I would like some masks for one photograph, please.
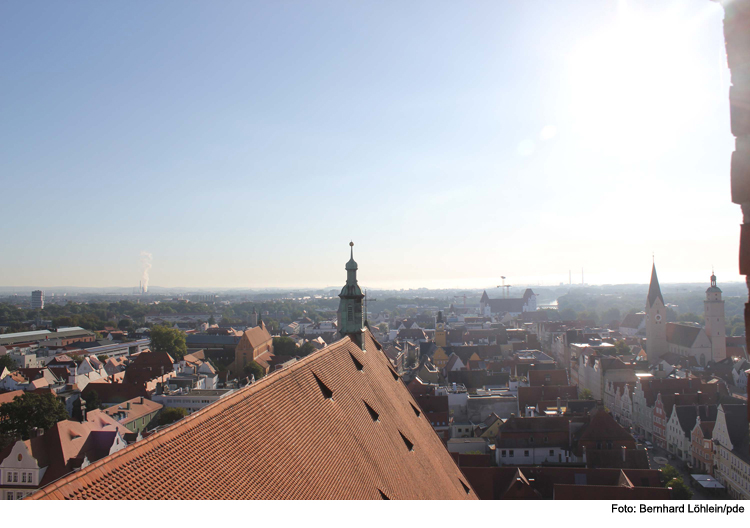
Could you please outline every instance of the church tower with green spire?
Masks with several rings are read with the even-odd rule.
[[[353,242],[350,242],[351,254],[350,260],[346,264],[345,268],[347,272],[347,280],[339,295],[340,301],[338,312],[337,311],[339,333],[343,336],[349,336],[363,348],[364,344],[362,336],[364,330],[363,301],[364,295],[357,282],[357,274],[358,266],[353,257]]]

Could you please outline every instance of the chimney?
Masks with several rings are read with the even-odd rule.
[[[557,398],[557,414],[560,415],[562,414],[561,409],[561,400],[559,396]]]
[[[622,461],[625,462],[626,460],[626,448],[625,446],[621,446],[622,456]]]
[[[130,410],[131,408],[131,404],[128,400],[128,402],[126,402],[126,410]]]
[[[142,404],[144,403],[144,399],[141,395],[139,403]]]

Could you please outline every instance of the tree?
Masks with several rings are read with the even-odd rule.
[[[630,347],[626,344],[624,340],[617,340],[615,343],[615,349],[616,355],[620,355],[629,354],[630,352]]]
[[[264,369],[255,361],[250,361],[244,368],[244,372],[249,378],[252,374],[256,381],[264,377],[265,373]]]
[[[304,357],[316,351],[316,350],[315,346],[309,341],[305,343],[298,349],[298,355],[302,357]]]
[[[151,328],[150,339],[151,337],[151,348],[153,352],[167,352],[174,360],[178,361],[182,359],[187,352],[187,348],[184,334],[180,330],[158,325]]]
[[[95,390],[91,390],[85,398],[87,411],[98,409],[101,407],[102,403],[98,394]]]
[[[96,357],[102,364],[106,363],[109,359],[109,356],[105,355],[107,354],[102,354]]]
[[[586,388],[585,388],[581,390],[579,395],[579,399],[588,400],[592,400],[594,399],[593,394],[590,389]]]
[[[619,309],[614,307],[605,311],[602,315],[602,321],[605,323],[618,323],[621,319],[621,313]]]
[[[208,324],[211,325],[215,325],[216,323],[216,321],[213,315],[211,315],[208,320]]]
[[[680,473],[671,465],[667,464],[661,470],[662,475],[661,476],[663,481],[667,482],[680,477]]]
[[[567,321],[571,321],[576,319],[576,314],[574,310],[570,308],[563,308],[565,309],[559,310],[559,315],[562,320]]]
[[[689,499],[693,496],[693,492],[686,485],[681,477],[677,477],[672,479],[668,481],[665,487],[672,488],[672,498],[679,500],[685,500]]]
[[[299,352],[296,343],[290,338],[285,336],[273,338],[273,350],[275,355],[289,356],[296,356]]]
[[[159,416],[159,425],[167,425],[175,422],[183,418],[187,415],[187,411],[183,408],[175,407],[169,407],[164,409],[163,409]]]
[[[388,326],[385,322],[378,324],[378,330],[379,328],[380,332],[384,334],[388,333]]]
[[[15,361],[7,354],[0,356],[0,371],[1,373],[5,367],[10,371],[14,371],[17,367]]]
[[[24,439],[30,438],[33,428],[47,430],[58,422],[69,418],[64,405],[50,393],[40,394],[27,392],[10,402],[0,405],[0,436],[20,436]]]

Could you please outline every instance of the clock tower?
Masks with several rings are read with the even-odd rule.
[[[710,287],[706,291],[706,298],[704,305],[705,330],[711,342],[712,356],[712,361],[720,361],[726,358],[726,333],[724,303],[722,299],[722,291],[717,287],[715,274],[712,271]]]
[[[661,293],[657,275],[654,264],[652,268],[651,280],[648,293],[646,309],[646,352],[650,363],[656,362],[664,353],[668,352],[666,333],[666,309],[663,297]]]
[[[364,329],[363,302],[364,295],[357,282],[357,274],[358,266],[353,257],[353,242],[350,242],[351,257],[345,266],[347,273],[347,280],[339,295],[340,299],[339,309],[337,315],[339,332],[343,337],[348,336],[363,349],[364,345],[363,334]]]

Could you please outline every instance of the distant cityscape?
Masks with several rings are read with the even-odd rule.
[[[352,252],[343,289],[273,293],[163,295],[144,291],[135,295],[49,294],[41,290],[2,298],[0,306],[0,403],[0,425],[4,448],[0,453],[0,498],[12,500],[29,496],[147,498],[153,491],[136,491],[114,474],[133,473],[131,458],[111,456],[124,449],[151,457],[166,499],[183,496],[179,483],[190,477],[157,452],[162,438],[172,438],[170,450],[191,449],[180,431],[233,438],[232,423],[219,430],[214,417],[226,412],[254,417],[248,431],[270,427],[259,446],[252,438],[239,444],[258,453],[252,464],[271,464],[271,453],[285,442],[270,424],[279,417],[271,412],[258,415],[252,401],[264,401],[286,384],[314,378],[325,401],[342,390],[361,391],[341,379],[340,351],[346,350],[355,369],[372,373],[367,386],[378,387],[391,372],[400,385],[394,397],[407,403],[428,428],[413,429],[414,413],[390,410],[388,418],[410,451],[419,443],[432,468],[445,467],[467,479],[448,483],[436,474],[431,484],[370,488],[391,498],[409,498],[419,491],[429,496],[492,499],[541,498],[750,498],[750,460],[747,455],[747,377],[750,373],[739,285],[735,297],[727,296],[714,274],[702,285],[661,285],[654,264],[648,285],[542,288],[399,292],[361,289]],[[363,402],[375,422],[393,405],[372,392]],[[370,444],[354,409],[343,409],[336,420],[348,422],[358,440]],[[333,496],[344,499],[346,486],[364,485],[352,467]],[[20,414],[21,405],[47,409],[45,420],[36,422]],[[95,486],[86,485],[89,466],[110,475]],[[284,498],[300,497],[302,481],[284,483]],[[226,490],[201,488],[208,498],[229,498]],[[318,416],[316,428],[335,427],[329,417]],[[390,447],[379,446],[384,457],[401,457]],[[268,489],[252,498],[282,498]],[[319,461],[307,461],[305,470],[320,471]],[[295,408],[283,407],[289,418],[298,421]],[[222,457],[206,464],[218,472]],[[410,461],[398,469],[408,473]]]

